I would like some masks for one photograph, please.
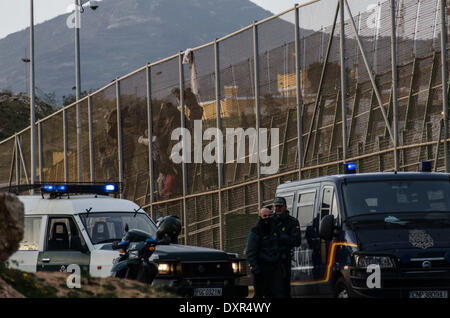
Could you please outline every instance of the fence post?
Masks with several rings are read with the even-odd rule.
[[[39,150],[38,154],[39,172],[39,182],[42,183],[43,183],[43,153],[42,149],[43,145],[42,140],[42,127],[41,122],[38,122],[38,140]]]
[[[188,218],[187,211],[188,213],[187,205],[187,201],[186,197],[188,190],[187,169],[187,165],[186,161],[187,157],[187,149],[186,144],[187,142],[185,134],[186,124],[185,112],[184,91],[184,70],[182,60],[183,58],[181,50],[178,55],[179,65],[179,79],[180,101],[181,125],[183,129],[182,135],[183,141],[183,155],[182,166],[183,188],[183,221],[185,228],[184,235],[185,233],[185,245],[189,245],[188,232]]]
[[[259,52],[258,27],[255,20],[253,24],[253,38],[254,60],[254,79],[255,91],[254,89],[255,97],[256,119],[256,138],[257,152],[256,156],[257,162],[257,173],[258,209],[262,207],[262,200],[263,202],[262,193],[262,187],[260,177],[261,177],[260,154],[260,92],[259,85],[260,79],[259,60],[258,56]]]
[[[67,126],[67,110],[66,106],[63,110],[63,142],[64,162],[64,181],[67,182],[69,181],[68,160],[68,145]]]
[[[21,184],[21,170],[20,163],[19,146],[19,142],[17,134],[16,134],[14,138],[15,144],[15,164],[16,180],[16,184],[17,186]]]
[[[148,144],[149,166],[149,180],[150,214],[152,219],[156,218],[153,214],[154,192],[154,177],[153,154],[153,149],[152,145],[153,133],[153,124],[152,120],[153,120],[152,106],[151,73],[151,66],[147,64],[146,71],[146,81],[147,103],[147,123],[149,146]]]
[[[92,107],[92,98],[90,94],[88,97],[88,119],[89,139],[89,148],[90,168],[90,181],[93,182],[95,181],[95,165],[94,161],[93,132],[93,128]]]
[[[223,145],[223,140],[219,140],[218,165],[218,187],[219,221],[219,245],[221,250],[224,250],[225,246],[224,245],[224,208],[222,203],[223,199],[222,188],[224,183],[223,180],[223,163],[224,161],[223,156],[224,152]],[[222,131],[221,110],[220,80],[219,48],[219,44],[216,39],[214,43],[215,72],[215,87],[216,109],[216,114],[218,134],[219,137],[219,131]]]
[[[391,48],[392,78],[392,82],[393,120],[392,127],[393,125],[394,143],[394,165],[395,171],[399,171],[399,160],[398,145],[399,141],[398,128],[398,81],[397,58],[397,42],[396,19],[396,9],[395,0],[391,0]]]
[[[298,163],[298,169],[299,179],[302,179],[303,157],[303,128],[302,107],[303,103],[302,99],[301,80],[301,56],[300,58],[301,46],[300,24],[299,17],[299,9],[297,3],[295,6],[295,49],[296,61],[295,59],[296,67],[296,80],[297,110],[297,139]]]
[[[120,92],[120,82],[117,78],[116,81],[116,101],[117,119],[118,153],[118,162],[119,168],[118,166],[119,174],[119,181],[122,185],[122,190],[120,194],[120,195],[121,200],[124,196],[123,191],[124,193],[125,185],[122,183],[124,182],[123,167],[122,136],[122,130],[121,113]]]
[[[446,0],[441,0],[440,6],[441,16],[441,46],[442,76],[442,94],[443,104],[444,130],[445,137],[444,148],[444,154],[445,172],[449,173],[448,150],[448,140],[449,136],[448,117],[448,97],[447,86],[448,78],[447,69],[448,71],[447,62],[447,36],[446,13]]]
[[[346,107],[347,83],[347,77],[345,65],[346,65],[345,60],[345,15],[344,0],[340,0],[340,53],[341,75],[341,94],[342,126],[343,160],[344,164],[346,161],[348,156],[347,153],[347,130]]]

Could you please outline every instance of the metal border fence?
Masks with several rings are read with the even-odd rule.
[[[314,10],[317,0],[290,9],[206,44],[147,65],[114,81],[72,104],[37,122],[38,142],[38,176],[40,181],[78,181],[77,158],[81,155],[83,181],[118,181],[126,184],[125,198],[134,200],[154,218],[168,214],[177,215],[183,220],[182,238],[185,244],[201,245],[242,253],[249,228],[254,224],[258,208],[271,202],[277,185],[287,181],[343,172],[342,164],[351,161],[357,163],[358,172],[383,171],[415,171],[422,160],[434,160],[434,171],[449,171],[448,154],[448,31],[446,1],[402,0],[380,2],[375,9],[375,29],[363,26],[370,13],[352,14],[347,0],[337,0],[333,23],[329,27],[314,31],[302,29],[302,10]],[[200,93],[194,94],[199,104],[210,112],[202,118],[205,127],[223,128],[246,122],[246,126],[280,128],[282,139],[278,145],[271,145],[271,151],[280,151],[280,169],[275,175],[262,176],[259,156],[256,164],[221,163],[217,164],[182,164],[169,168],[179,171],[180,190],[169,197],[158,197],[156,169],[165,162],[156,159],[153,144],[155,126],[160,125],[161,99],[177,92],[195,91],[192,65],[182,62],[188,53],[195,56],[199,70]],[[27,145],[30,127],[0,142],[0,182],[6,184],[28,183],[28,165],[31,155]],[[179,116],[175,122],[188,129],[187,106],[192,95],[178,93],[178,97],[163,102],[178,104]],[[77,105],[81,105],[82,125],[81,147],[74,147],[76,126],[71,115]],[[276,32],[280,27],[283,31],[281,35]]]

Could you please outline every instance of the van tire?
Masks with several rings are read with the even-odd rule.
[[[340,277],[337,281],[335,285],[334,292],[334,298],[350,298],[351,296],[350,291],[345,281],[344,277]]]

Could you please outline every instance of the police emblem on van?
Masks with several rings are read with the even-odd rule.
[[[409,232],[409,242],[415,247],[423,249],[429,248],[434,246],[434,242],[433,238],[429,234],[422,230],[412,230],[410,231]]]

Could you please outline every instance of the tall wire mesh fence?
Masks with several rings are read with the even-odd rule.
[[[393,171],[395,167],[394,145],[382,112],[382,106],[391,128],[394,110],[391,56],[391,2],[385,1],[364,12],[352,12],[353,22],[347,12],[345,23],[345,52],[340,51],[340,21],[336,12],[336,21],[326,26],[311,23],[311,16],[320,15],[318,2],[298,7],[252,25],[221,39],[148,65],[112,83],[81,100],[82,154],[77,153],[75,105],[68,105],[65,109],[39,122],[39,152],[38,181],[123,181],[124,197],[139,203],[154,219],[167,215],[177,215],[183,222],[182,240],[190,244],[222,249],[243,254],[247,233],[256,221],[258,207],[272,203],[277,186],[283,182],[344,172],[341,165],[346,161],[356,161],[358,172]],[[419,161],[437,159],[436,171],[445,171],[446,154],[443,145],[449,137],[441,134],[443,88],[448,91],[448,83],[442,84],[440,0],[397,0],[396,6],[398,97],[399,171],[417,171]],[[4,185],[29,182],[30,146],[30,133],[29,128],[0,143],[0,184]],[[266,157],[279,158],[279,169],[270,174],[261,174],[261,168],[271,163],[252,160],[255,151],[251,136],[243,136],[244,152],[239,152],[237,129],[259,128],[268,129]],[[342,111],[341,70],[346,75],[345,118]],[[223,163],[217,161],[219,140],[224,144]],[[77,180],[77,158],[82,157],[82,180]],[[274,129],[278,129],[278,143],[269,141]],[[176,128],[186,128],[185,132],[172,134]],[[345,121],[347,129],[344,142],[342,125]],[[442,140],[440,150],[436,155],[438,140]],[[189,159],[184,166],[177,158]],[[341,52],[344,56],[345,66],[341,64]],[[376,84],[375,88],[371,82],[371,74]]]

